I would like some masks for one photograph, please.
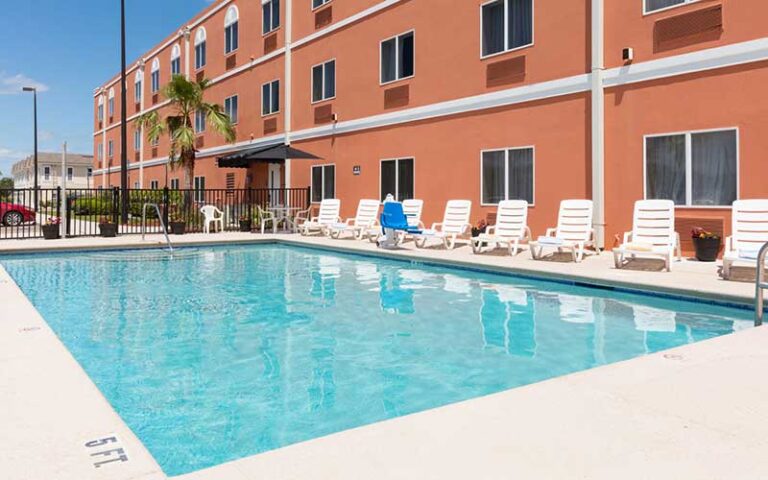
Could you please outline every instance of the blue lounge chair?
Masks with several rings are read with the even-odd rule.
[[[396,202],[385,202],[382,213],[380,217],[380,221],[384,235],[379,241],[379,245],[386,248],[394,248],[397,244],[397,237],[396,232],[400,231],[410,234],[421,234],[422,230],[409,224],[407,217],[404,212],[402,203]]]

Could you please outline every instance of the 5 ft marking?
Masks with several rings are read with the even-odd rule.
[[[106,464],[117,462],[123,463],[128,461],[128,457],[125,451],[120,445],[116,436],[111,436],[91,441],[85,443],[86,449],[98,449],[89,455],[96,458],[93,464],[95,468],[100,468]]]

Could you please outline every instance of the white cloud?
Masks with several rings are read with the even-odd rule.
[[[37,88],[38,92],[44,92],[50,89],[48,86],[40,82],[34,80],[22,74],[18,74],[12,75],[5,72],[0,72],[0,95],[22,94],[22,87],[28,86]]]

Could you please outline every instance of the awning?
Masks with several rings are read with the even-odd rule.
[[[265,146],[244,150],[218,158],[218,166],[221,168],[247,168],[256,163],[275,163],[283,161],[287,159],[317,159],[321,158],[311,154],[284,144],[277,144],[269,146]]]

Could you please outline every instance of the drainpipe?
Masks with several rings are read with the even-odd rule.
[[[143,164],[145,159],[144,156],[144,129],[142,125],[140,130],[139,159],[139,184],[140,188],[144,189],[144,168]],[[145,97],[144,93],[146,84],[145,73],[145,60],[141,59],[138,64],[137,68],[141,73],[141,79],[142,92],[140,100],[140,111],[143,115],[145,107]]]
[[[103,188],[107,188],[107,180],[110,173],[107,169],[107,155],[108,157],[107,146],[107,107],[106,96],[104,90],[101,91],[101,96],[104,107],[102,119],[102,149],[101,156],[102,178],[102,184]]]
[[[605,67],[604,58],[604,0],[592,0],[591,7],[592,18],[591,23],[592,27],[591,106],[592,180],[592,197],[594,205],[594,214],[593,225],[595,230],[597,246],[603,249],[605,245],[605,110],[604,85],[603,79]]]
[[[286,11],[285,14],[286,21],[285,26],[285,88],[283,89],[285,93],[284,126],[285,144],[291,146],[292,108],[292,32],[292,0],[284,2]],[[291,184],[291,159],[285,159],[285,188],[290,188]]]
[[[179,33],[183,36],[184,42],[184,71],[186,79],[189,80],[190,78],[190,38],[191,30],[189,26],[182,29]]]

